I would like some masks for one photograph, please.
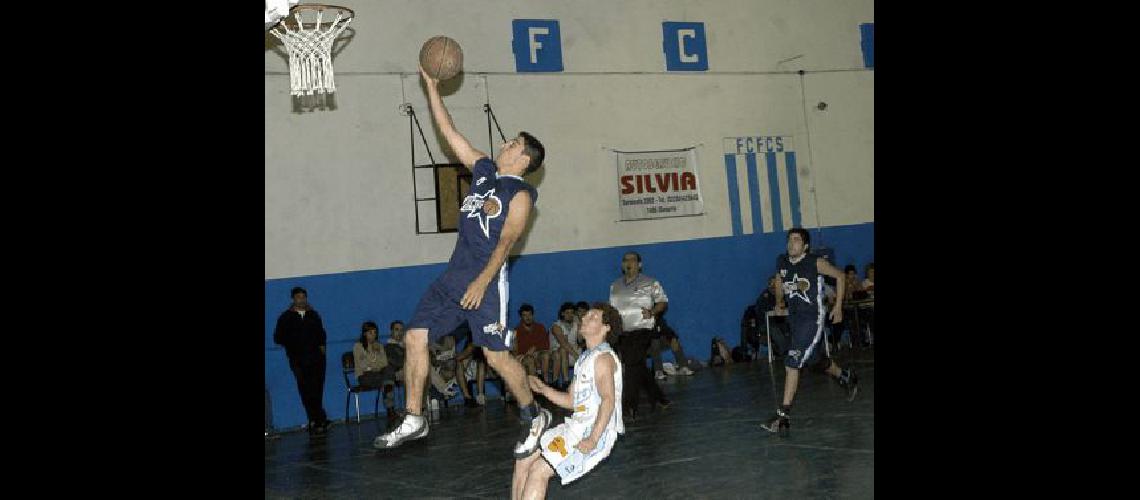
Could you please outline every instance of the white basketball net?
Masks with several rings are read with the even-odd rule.
[[[316,23],[312,29],[306,30],[302,22],[299,10],[294,12],[297,29],[292,31],[285,21],[272,28],[271,33],[283,42],[289,52],[289,66],[291,89],[291,95],[295,96],[312,95],[318,93],[330,94],[336,91],[331,53],[333,45],[338,36],[348,27],[353,17],[342,20],[342,13],[338,12],[335,19],[322,31],[323,10],[318,10]]]

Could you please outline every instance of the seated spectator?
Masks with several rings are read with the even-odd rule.
[[[366,390],[378,389],[382,391],[389,426],[396,420],[396,414],[394,410],[394,390],[395,370],[389,363],[384,346],[378,342],[378,326],[372,321],[363,322],[361,337],[353,346],[353,355],[355,367],[355,374],[359,385]]]
[[[709,366],[717,367],[735,363],[731,355],[731,350],[725,341],[719,337],[712,338],[711,353],[709,362]]]
[[[827,336],[825,340],[829,343],[829,348],[833,351],[837,350],[844,331],[849,330],[851,319],[845,314],[843,321],[837,324],[830,321],[827,322],[824,328]],[[835,307],[837,294],[835,288],[825,280],[824,291],[825,317],[829,317],[831,309]],[[850,299],[851,295],[846,288],[850,285],[848,276],[844,276],[845,286],[844,295]],[[849,265],[850,270],[850,274],[854,274],[854,266]],[[857,277],[853,279],[857,282]]]
[[[551,386],[559,390],[564,390],[569,386],[570,380],[569,375],[570,367],[574,364],[581,352],[578,346],[579,334],[579,324],[576,312],[576,305],[570,302],[565,302],[560,307],[557,320],[551,325],[550,336],[551,355],[553,359],[553,373],[551,378],[555,379],[561,375],[560,383],[555,383]]]
[[[858,279],[856,267],[851,264],[845,266],[845,278],[844,301],[846,302],[858,298],[858,294],[863,294],[863,289],[862,284]]]
[[[693,375],[693,371],[689,367],[688,358],[685,354],[677,334],[666,322],[663,314],[657,318],[655,329],[656,334],[650,345],[650,351],[654,373],[657,379],[664,379],[666,375]],[[667,348],[672,351],[676,362],[675,366],[669,366],[663,365],[660,354]]]
[[[874,263],[872,262],[866,265],[865,272],[866,277],[862,284],[862,289],[869,293],[869,294],[873,299],[874,293]]]
[[[867,264],[865,272],[866,278],[863,282],[863,288],[868,294],[870,299],[874,299],[874,262]],[[866,325],[873,336],[874,328],[874,307],[869,308],[859,308],[859,314],[860,322]],[[870,346],[870,338],[863,338],[863,346]]]
[[[395,320],[390,323],[390,335],[384,346],[387,359],[394,372],[394,380],[401,383],[404,379],[404,370],[405,350],[403,342],[405,327],[403,321]],[[400,408],[393,410],[397,417],[402,417],[403,413]],[[399,423],[398,419],[393,423]]]
[[[777,274],[769,278],[768,286],[756,301],[757,316],[757,322],[762,334],[771,338],[773,359],[782,359],[790,343],[786,320],[787,308],[782,291],[782,282]],[[780,315],[769,316],[765,322],[765,315],[770,311]],[[764,330],[766,322],[770,331]]]
[[[462,334],[461,330],[466,328],[466,322],[454,331],[429,344],[429,378],[431,390],[427,391],[431,395],[430,409],[439,410],[441,406],[441,401],[449,400],[457,394],[456,385],[457,387],[456,336]]]
[[[486,400],[484,388],[486,364],[482,348],[476,348],[472,341],[472,332],[465,322],[459,329],[464,338],[460,339],[464,341],[465,347],[456,357],[456,378],[460,389],[464,396],[465,407],[472,408],[484,405]],[[472,379],[476,379],[476,388],[477,396],[473,398],[467,382]]]
[[[741,320],[741,336],[740,345],[746,347],[750,353],[758,353],[760,348],[761,338],[761,324],[763,320],[757,311],[756,304],[750,304],[746,308]]]
[[[395,374],[395,380],[399,381],[403,381],[403,368],[405,356],[405,350],[403,342],[405,327],[402,321],[397,320],[390,323],[390,335],[388,340],[384,347],[389,364],[392,366]]]
[[[550,346],[548,333],[544,325],[534,321],[534,307],[524,303],[519,310],[521,320],[515,330],[516,336],[516,341],[512,351],[515,356],[523,365],[529,374],[538,376],[547,383],[551,383],[549,370],[550,356]]]
[[[581,324],[584,316],[588,312],[590,305],[585,301],[580,301],[575,304],[575,310],[579,326]],[[585,340],[579,335],[577,343],[579,351],[585,350]],[[617,348],[615,344],[611,343],[611,347]]]

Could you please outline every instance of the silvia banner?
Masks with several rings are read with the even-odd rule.
[[[675,150],[628,152],[615,150],[619,191],[619,202],[622,220],[632,220],[697,215],[703,214],[703,201],[700,194],[697,170],[697,159],[695,147]]]

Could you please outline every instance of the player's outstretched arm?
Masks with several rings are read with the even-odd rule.
[[[430,109],[437,126],[452,150],[454,151],[463,165],[470,169],[474,163],[487,154],[473,148],[469,141],[457,131],[438,91],[439,80],[431,77],[420,67],[421,76],[424,80]]]
[[[568,409],[573,409],[573,405],[571,396],[568,392],[555,390],[547,385],[540,379],[533,375],[528,375],[528,382],[533,392],[544,396],[550,401],[556,405]]]

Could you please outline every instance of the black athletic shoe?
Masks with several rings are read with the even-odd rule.
[[[761,425],[762,428],[772,433],[786,433],[790,428],[790,419],[789,412],[781,407],[767,422]]]

